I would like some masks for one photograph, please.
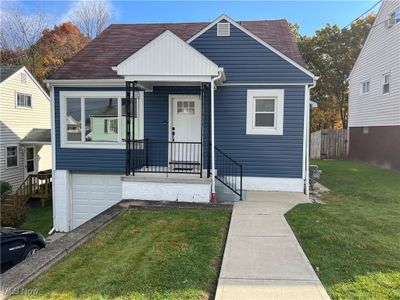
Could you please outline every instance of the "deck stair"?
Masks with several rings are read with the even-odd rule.
[[[52,199],[52,174],[51,170],[40,171],[38,174],[32,174],[28,175],[19,187],[15,191],[8,194],[2,201],[1,205],[7,206],[26,205],[30,199],[39,199],[41,203],[42,207],[44,207],[46,203]]]

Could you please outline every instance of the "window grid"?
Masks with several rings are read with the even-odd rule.
[[[14,167],[18,166],[18,147],[16,146],[9,146],[6,148],[7,162],[7,168]]]
[[[31,95],[19,93],[17,93],[17,107],[22,107],[31,108],[32,106],[32,99]]]
[[[384,94],[388,94],[390,91],[390,75],[388,72],[387,74],[383,74],[382,77],[382,93]]]
[[[254,98],[254,122],[253,126],[256,128],[274,128],[275,126],[275,119],[276,119],[275,115],[276,111],[275,104],[275,99],[267,98]]]

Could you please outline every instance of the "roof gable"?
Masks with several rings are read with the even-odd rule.
[[[0,84],[4,84],[12,77],[23,72],[29,77],[36,86],[43,94],[49,101],[50,99],[50,98],[48,94],[40,84],[35,78],[29,71],[25,66],[11,66],[9,67],[9,76],[4,79],[4,81],[2,77],[2,82],[1,80]],[[0,72],[3,72],[3,66],[1,67],[2,71]]]
[[[218,66],[172,32],[167,30],[142,48],[130,56],[114,68],[118,75],[124,76],[135,75],[166,75],[170,76],[191,75],[197,76],[216,75],[218,74]]]
[[[211,23],[207,22],[200,22],[198,23],[173,23],[151,24],[112,24],[107,28],[69,61],[49,78],[53,80],[72,79],[120,79],[116,72],[110,68],[117,65],[136,52],[165,31],[169,30],[186,42]],[[259,21],[239,21],[237,23],[247,30],[253,33],[258,37],[300,65],[304,65],[302,57],[285,20],[263,20]]]
[[[199,32],[192,37],[186,42],[191,43],[196,39],[209,30],[221,21],[228,22],[261,44],[291,64],[305,73],[310,77],[315,78],[314,74],[313,74],[303,66],[298,62],[295,61],[283,53],[272,46],[264,40],[259,37],[252,32],[248,30],[238,23],[229,17],[225,15],[221,15],[221,16],[212,22]],[[287,47],[291,46],[291,42],[287,42]],[[291,32],[290,34],[289,36],[291,36]]]

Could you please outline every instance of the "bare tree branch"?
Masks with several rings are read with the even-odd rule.
[[[78,26],[82,33],[92,38],[99,34],[110,24],[110,20],[112,12],[112,6],[108,0],[80,0],[80,1],[73,11],[70,18],[73,23]]]
[[[6,6],[2,7],[1,15],[0,38],[1,46],[2,48],[15,49],[17,48],[28,49],[34,46],[41,36],[42,32],[48,25],[47,17],[41,7],[37,7],[33,12],[25,13],[23,9],[15,3],[10,3]]]

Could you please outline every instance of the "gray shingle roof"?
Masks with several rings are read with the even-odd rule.
[[[42,129],[34,128],[22,139],[21,143],[24,144],[34,143],[43,144],[50,144],[51,142],[51,130],[49,129]]]
[[[21,69],[24,66],[5,66],[1,65],[0,68],[0,83],[4,81],[12,75]]]
[[[153,24],[112,24],[99,35],[62,67],[49,78],[52,79],[106,79],[121,78],[111,68],[119,63],[140,49],[163,32],[167,30],[171,31],[185,41],[189,39],[204,28],[211,23],[202,22],[204,23],[175,23]],[[238,23],[256,36],[276,49],[300,65],[304,66],[304,62],[293,36],[289,28],[286,20],[239,21]]]

